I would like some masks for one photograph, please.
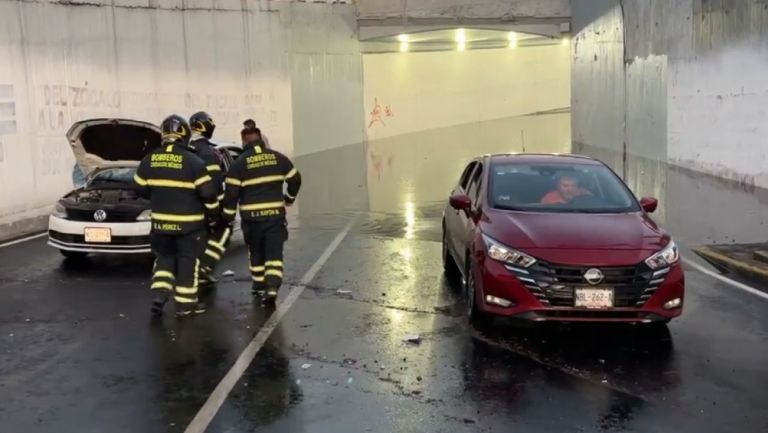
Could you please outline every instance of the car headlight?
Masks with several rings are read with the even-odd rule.
[[[51,215],[60,218],[66,218],[67,216],[66,207],[65,209],[64,205],[59,202],[54,205]]]
[[[494,260],[516,266],[526,268],[531,266],[536,263],[536,259],[522,252],[513,249],[502,244],[483,234],[482,235],[486,245],[489,257]]]
[[[151,219],[151,209],[150,211],[149,209],[144,211],[135,219],[138,221],[150,221]]]
[[[652,270],[657,270],[671,265],[675,263],[679,260],[679,250],[674,241],[670,240],[670,241],[665,248],[648,258],[645,262]]]

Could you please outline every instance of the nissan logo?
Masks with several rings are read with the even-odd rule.
[[[93,216],[94,220],[98,222],[102,222],[106,220],[107,219],[107,215],[106,211],[102,210],[97,210],[94,214]]]
[[[593,268],[588,270],[584,274],[584,279],[591,285],[598,285],[604,280],[604,275],[599,269]]]

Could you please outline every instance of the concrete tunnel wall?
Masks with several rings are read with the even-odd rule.
[[[250,1],[162,1],[118,0],[106,3],[68,4],[1,0],[0,7],[0,55],[3,59],[0,68],[0,239],[45,228],[47,215],[55,201],[71,188],[74,159],[64,136],[72,122],[85,118],[115,116],[137,118],[158,123],[172,111],[187,116],[201,108],[211,112],[218,124],[216,140],[238,143],[242,119],[254,116],[276,148],[295,156],[362,142],[362,68],[353,6]]]
[[[677,0],[673,2],[657,0],[573,0],[573,29],[576,34],[573,46],[573,125],[575,150],[590,153],[604,158],[628,178],[647,183],[641,187],[647,191],[661,190],[662,185],[648,185],[649,180],[636,176],[655,164],[669,164],[737,181],[747,185],[768,188],[768,171],[765,166],[768,155],[768,83],[764,78],[768,72],[768,6],[760,0]]]

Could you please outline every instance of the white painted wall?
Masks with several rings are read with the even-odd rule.
[[[368,141],[368,184],[371,210],[387,211],[396,203],[402,205],[442,200],[468,160],[477,155],[494,152],[566,152],[570,150],[570,70],[569,47],[560,45],[533,48],[417,53],[376,54],[364,55],[366,128]]]
[[[532,113],[568,108],[570,104],[570,51],[567,46],[554,45],[528,48],[417,53],[373,54],[364,56],[366,127],[369,141],[426,130],[514,117]],[[551,145],[559,147],[570,140],[564,136],[562,142]]]
[[[165,0],[151,4],[140,0],[120,0],[115,6],[65,5],[49,2],[0,1],[0,107],[0,237],[7,236],[11,224],[45,215],[56,200],[72,186],[71,176],[74,159],[63,135],[72,122],[86,118],[116,116],[137,118],[158,123],[171,112],[187,116],[200,109],[208,110],[217,121],[217,140],[238,142],[242,119],[253,116],[270,138],[271,145],[291,155],[294,151],[293,79],[303,75],[294,68],[294,51],[306,56],[346,53],[350,71],[355,67],[356,34],[343,24],[354,20],[354,6],[346,5],[297,4],[248,1],[246,12],[241,1],[196,0],[185,4],[184,12],[180,0]],[[346,100],[349,92],[333,92],[336,85],[361,87],[360,56],[357,52],[357,73],[339,69],[334,62],[313,63],[311,73],[330,78],[321,99],[333,94],[339,97],[329,103],[347,106],[359,113],[361,98]],[[361,127],[342,125],[337,128],[337,136],[362,141]],[[322,135],[325,130],[312,130],[319,125],[303,125],[298,136]],[[308,27],[316,39],[330,42],[306,45]],[[303,153],[311,152],[315,142],[303,142]],[[300,84],[297,101],[308,98]],[[333,145],[322,141],[317,148]]]
[[[669,103],[669,159],[676,164],[768,188],[768,79],[768,45],[763,42],[741,41],[716,52],[700,56],[695,59],[677,59],[670,64]]]
[[[620,7],[618,0],[573,0],[575,38],[574,43],[573,83],[574,89],[573,118],[574,142],[596,155],[604,156],[619,170],[626,158],[629,173],[642,171],[632,167],[633,160],[642,165],[652,161],[672,164],[768,189],[768,141],[768,83],[765,79],[768,69],[768,17],[763,0],[745,0],[725,2],[708,2],[704,0],[625,0]],[[643,189],[660,190],[660,185],[645,185]]]

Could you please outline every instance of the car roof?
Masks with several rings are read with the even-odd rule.
[[[569,164],[592,165],[603,165],[600,161],[587,156],[575,154],[547,153],[508,153],[504,154],[489,154],[482,156],[488,158],[495,163],[513,163],[528,164],[532,163],[537,164]]]

